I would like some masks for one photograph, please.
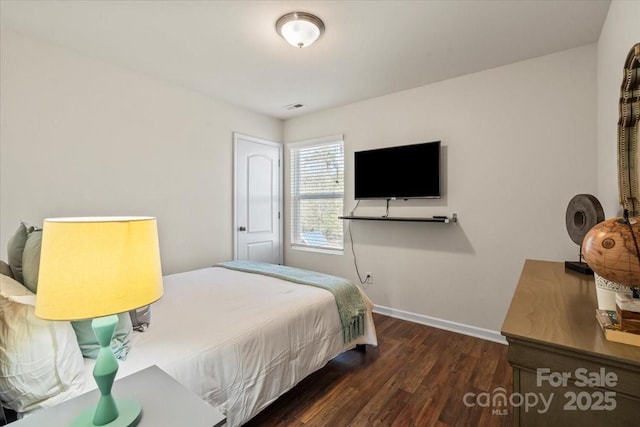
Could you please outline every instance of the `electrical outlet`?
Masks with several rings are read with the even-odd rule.
[[[367,272],[365,276],[365,283],[368,284],[373,284],[373,277],[371,272]]]

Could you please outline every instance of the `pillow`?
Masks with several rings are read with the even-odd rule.
[[[29,296],[35,298],[35,294],[16,281],[16,280],[5,275],[0,278],[0,296],[8,300],[12,301],[17,297]]]
[[[42,238],[42,229],[35,229],[27,233],[27,239],[25,243],[22,258],[22,268],[23,280],[22,282],[26,288],[35,293],[37,292],[37,286],[39,271],[40,258]]]
[[[0,260],[0,274],[7,276],[11,278],[14,278],[10,267],[6,262]]]
[[[146,331],[150,323],[151,313],[151,305],[147,305],[137,309],[131,310],[129,313],[133,329],[142,332]]]
[[[35,295],[12,278],[4,275],[0,275],[0,319],[0,387],[0,399],[2,406],[21,413],[52,406],[82,393],[85,380],[83,359],[72,328],[69,322],[48,321],[37,318],[34,313]]]
[[[9,239],[7,248],[8,258],[8,262],[13,276],[18,282],[23,283],[22,266],[22,257],[27,237],[27,225],[23,222],[21,222],[18,228],[12,237]]]
[[[125,360],[131,347],[130,338],[132,330],[132,324],[129,312],[118,314],[118,321],[111,344],[112,349],[117,359]],[[100,348],[99,344],[91,325],[91,319],[86,320],[72,321],[71,324],[75,332],[79,346],[83,356],[92,359],[96,359]]]

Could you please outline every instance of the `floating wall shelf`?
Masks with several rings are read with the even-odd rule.
[[[341,216],[337,218],[347,220],[357,220],[380,221],[388,221],[411,222],[425,222],[448,223],[457,223],[457,214],[453,213],[451,217],[436,216],[432,217],[389,217],[381,216],[383,217],[371,216],[358,216],[354,215],[346,216]]]

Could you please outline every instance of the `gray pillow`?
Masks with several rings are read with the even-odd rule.
[[[13,276],[10,266],[5,262],[0,260],[0,274],[7,276],[13,279],[15,279]]]
[[[83,356],[92,359],[96,359],[100,348],[99,344],[91,325],[91,319],[86,320],[72,321],[71,324],[75,332],[79,346]],[[118,314],[118,322],[111,343],[111,347],[117,359],[125,360],[131,347],[130,338],[132,327],[130,316],[126,312]]]
[[[150,323],[151,311],[151,305],[147,305],[137,309],[131,310],[129,313],[133,329],[142,332],[146,331]]]
[[[42,236],[42,229],[35,229],[28,233],[26,242],[24,248],[22,260],[22,264],[23,282],[24,286],[34,293],[37,293],[37,285],[39,273],[39,267],[41,250]]]
[[[23,284],[22,261],[23,252],[27,240],[28,230],[27,232],[28,226],[23,222],[21,222],[17,230],[8,242],[7,250],[8,256],[8,263],[12,272],[14,279]]]

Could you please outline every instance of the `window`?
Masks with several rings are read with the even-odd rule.
[[[344,151],[342,135],[325,138],[293,144],[289,144],[291,159],[291,243],[294,247],[316,248],[339,251],[343,251],[343,221],[337,218],[343,214],[344,178]]]

